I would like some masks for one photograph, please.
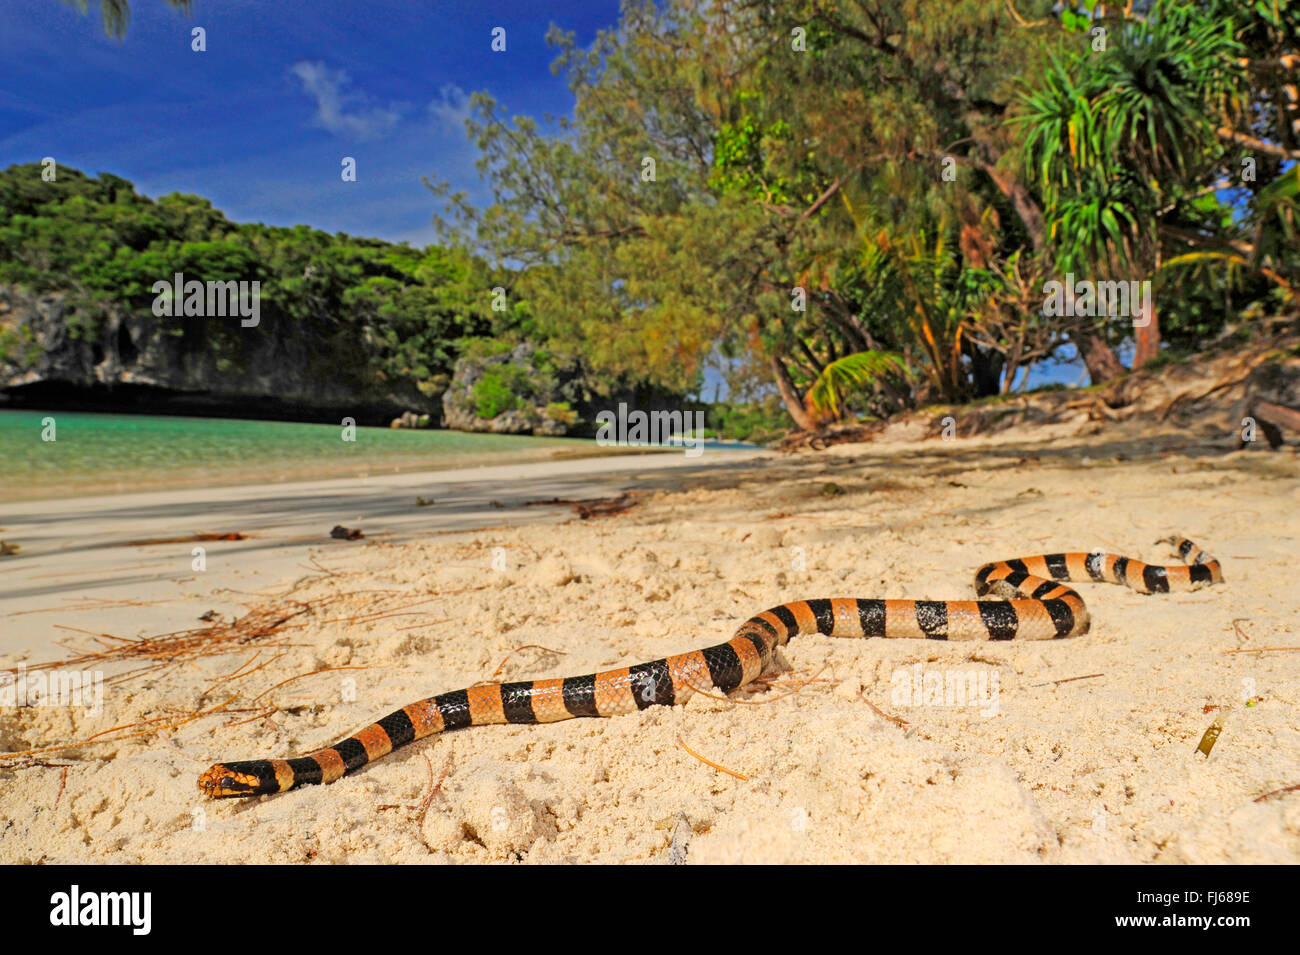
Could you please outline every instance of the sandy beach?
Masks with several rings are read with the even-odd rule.
[[[40,645],[51,637],[49,610],[58,608],[60,624],[132,635],[163,632],[186,626],[193,620],[191,597],[210,599],[209,609],[237,612],[247,594],[313,572],[308,557],[350,552],[350,543],[329,540],[329,530],[338,524],[361,528],[368,542],[398,543],[453,530],[571,517],[568,508],[529,506],[529,500],[600,498],[645,481],[662,469],[716,467],[718,461],[654,451],[410,473],[327,480],[7,502],[0,512],[0,536],[21,543],[21,558],[0,562],[0,654]],[[181,537],[240,534],[243,540],[185,542]],[[721,459],[734,463],[747,458],[748,452],[727,449]],[[195,570],[195,546],[203,547],[203,570]]]
[[[0,521],[25,550],[0,564],[0,667],[33,666],[84,651],[104,654],[76,667],[102,676],[100,704],[0,707],[0,751],[29,754],[0,762],[0,862],[255,862],[644,862],[1279,863],[1300,861],[1300,795],[1276,792],[1300,783],[1300,672],[1293,601],[1300,479],[1294,449],[1222,453],[1178,432],[1112,428],[1092,436],[1071,425],[943,442],[901,423],[873,442],[790,456],[764,452],[573,461],[487,471],[19,504]],[[687,705],[604,719],[469,728],[417,742],[336,783],[253,800],[206,801],[195,787],[198,774],[215,760],[295,756],[327,744],[410,701],[484,681],[558,677],[644,661],[724,641],[750,614],[790,599],[832,596],[969,599],[973,570],[988,559],[1097,548],[1158,563],[1178,560],[1157,539],[1178,530],[1222,560],[1226,583],[1187,594],[1144,596],[1116,586],[1081,584],[1093,630],[1071,641],[975,643],[798,637],[764,679],[727,699],[696,695]],[[197,533],[238,531],[248,539],[207,543],[205,571],[192,570],[192,544],[129,544]],[[527,503],[628,495],[634,507],[584,520],[569,505]],[[329,540],[334,523],[363,528],[362,541]],[[1207,758],[1196,747],[1216,721],[1222,729]]]

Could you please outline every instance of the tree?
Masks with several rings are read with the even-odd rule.
[[[810,426],[802,395],[830,365],[853,353],[911,347],[918,362],[936,357],[912,321],[917,305],[879,295],[857,252],[858,229],[846,197],[853,188],[905,231],[924,210],[953,205],[968,193],[988,193],[984,201],[1018,210],[1042,231],[1025,188],[997,167],[1006,149],[995,126],[1014,94],[1003,65],[1038,41],[1006,28],[1003,6],[991,1],[924,15],[888,2],[867,4],[851,16],[816,3],[773,8],[763,4],[684,1],[673,4],[626,3],[618,29],[601,33],[589,50],[577,50],[569,36],[552,34],[576,101],[573,120],[555,120],[549,137],[532,119],[508,120],[489,99],[479,96],[470,130],[482,151],[481,169],[494,189],[493,205],[479,213],[452,201],[453,216],[442,221],[470,232],[489,259],[523,264],[519,277],[556,335],[581,343],[592,361],[615,375],[638,365],[665,379],[690,375],[712,348],[760,355],[798,426]],[[947,357],[936,378],[947,395],[962,392],[967,359]],[[969,186],[940,178],[948,152],[977,174]],[[981,240],[1014,249],[1025,233],[1017,227]],[[637,175],[653,161],[654,178]]]
[[[1263,247],[1243,231],[1243,226],[1272,221],[1259,204],[1289,160],[1300,159],[1294,148],[1300,120],[1294,89],[1281,81],[1279,71],[1298,64],[1296,42],[1300,13],[1288,4],[1247,5],[1221,0],[1193,4],[1156,1],[1129,5],[1085,4],[1087,12],[1062,17],[1063,34],[1045,69],[1023,96],[1017,123],[1023,127],[1022,153],[1047,208],[1052,260],[1060,271],[1077,270],[1096,275],[1128,271],[1158,283],[1171,279],[1169,266],[1217,262],[1276,270],[1263,262]],[[1154,310],[1135,326],[1135,368],[1157,355],[1164,321]],[[1181,280],[1171,317],[1177,324],[1194,301],[1223,279],[1203,269],[1195,277],[1199,286]],[[1094,381],[1103,380],[1118,364],[1092,341],[1079,343]],[[1104,49],[1084,40],[1102,30]],[[1243,154],[1242,146],[1263,154],[1259,161]],[[1245,179],[1243,164],[1259,175]]]
[[[1281,4],[1083,3],[1079,10],[1044,0],[1017,5],[1000,0],[940,4],[918,0],[673,0],[626,0],[619,25],[582,50],[563,32],[550,35],[576,101],[572,118],[511,118],[481,94],[470,125],[494,199],[485,210],[470,209],[443,185],[431,184],[451,205],[440,222],[493,264],[519,266],[514,284],[535,306],[544,333],[576,350],[609,380],[640,373],[671,387],[689,388],[703,362],[720,353],[769,378],[798,428],[816,427],[837,379],[836,411],[885,411],[899,401],[899,383],[879,374],[840,375],[848,356],[896,352],[914,373],[911,401],[933,394],[953,401],[1013,388],[1019,370],[1072,342],[1097,383],[1123,370],[1112,348],[1121,338],[1116,325],[1046,314],[1043,284],[1070,267],[1104,279],[1119,271],[1178,291],[1136,327],[1140,360],[1153,355],[1163,334],[1193,344],[1218,331],[1225,294],[1257,298],[1296,261],[1284,240],[1292,205],[1225,198],[1220,184],[1246,145],[1261,155],[1262,186],[1279,180],[1300,126],[1300,108],[1284,70],[1294,62],[1295,15]],[[1247,282],[1233,280],[1231,268],[1256,272]],[[1098,27],[1105,28],[1106,46],[1092,49]]]

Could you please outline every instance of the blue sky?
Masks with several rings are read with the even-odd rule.
[[[583,45],[618,20],[618,0],[592,0],[566,5],[550,0],[361,3],[356,0],[198,0],[189,19],[157,0],[133,0],[131,25],[123,42],[104,35],[97,0],[86,15],[61,0],[0,0],[0,168],[49,157],[90,174],[111,172],[131,180],[140,192],[155,197],[178,190],[208,197],[233,220],[315,227],[424,245],[434,240],[430,219],[437,202],[420,178],[446,179],[476,200],[486,197],[463,126],[468,94],[484,89],[514,114],[568,113],[573,104],[563,80],[549,71],[556,54],[543,40],[551,23],[574,32]],[[357,160],[357,182],[343,183],[340,162],[347,155]],[[191,29],[205,28],[207,52],[191,51]],[[506,52],[491,51],[493,27],[506,30]]]

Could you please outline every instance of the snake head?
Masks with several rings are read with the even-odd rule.
[[[203,773],[198,782],[198,789],[211,798],[242,797],[278,792],[279,788],[273,777],[269,785],[262,774],[255,771],[259,766],[266,766],[265,762],[216,763]]]

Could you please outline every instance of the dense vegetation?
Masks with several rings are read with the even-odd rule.
[[[1127,342],[1137,365],[1155,359],[1162,343],[1195,348],[1245,316],[1296,312],[1300,262],[1295,234],[1300,120],[1295,78],[1300,4],[1217,0],[1058,4],[1050,0],[800,0],[777,4],[752,0],[626,0],[621,21],[584,50],[558,29],[550,34],[576,102],[573,114],[548,128],[528,117],[510,117],[484,93],[469,128],[496,201],[477,210],[436,182],[448,243],[471,236],[488,261],[524,263],[517,281],[547,334],[576,345],[602,374],[645,369],[666,386],[684,387],[718,351],[739,360],[738,384],[775,383],[795,424],[812,429],[850,409],[880,411],[930,397],[959,401],[1015,387],[1028,364],[1076,347],[1096,383],[1123,371],[1115,349]],[[1154,308],[1125,315],[1047,315],[1043,286],[1068,274],[1091,281],[1152,281]]]

